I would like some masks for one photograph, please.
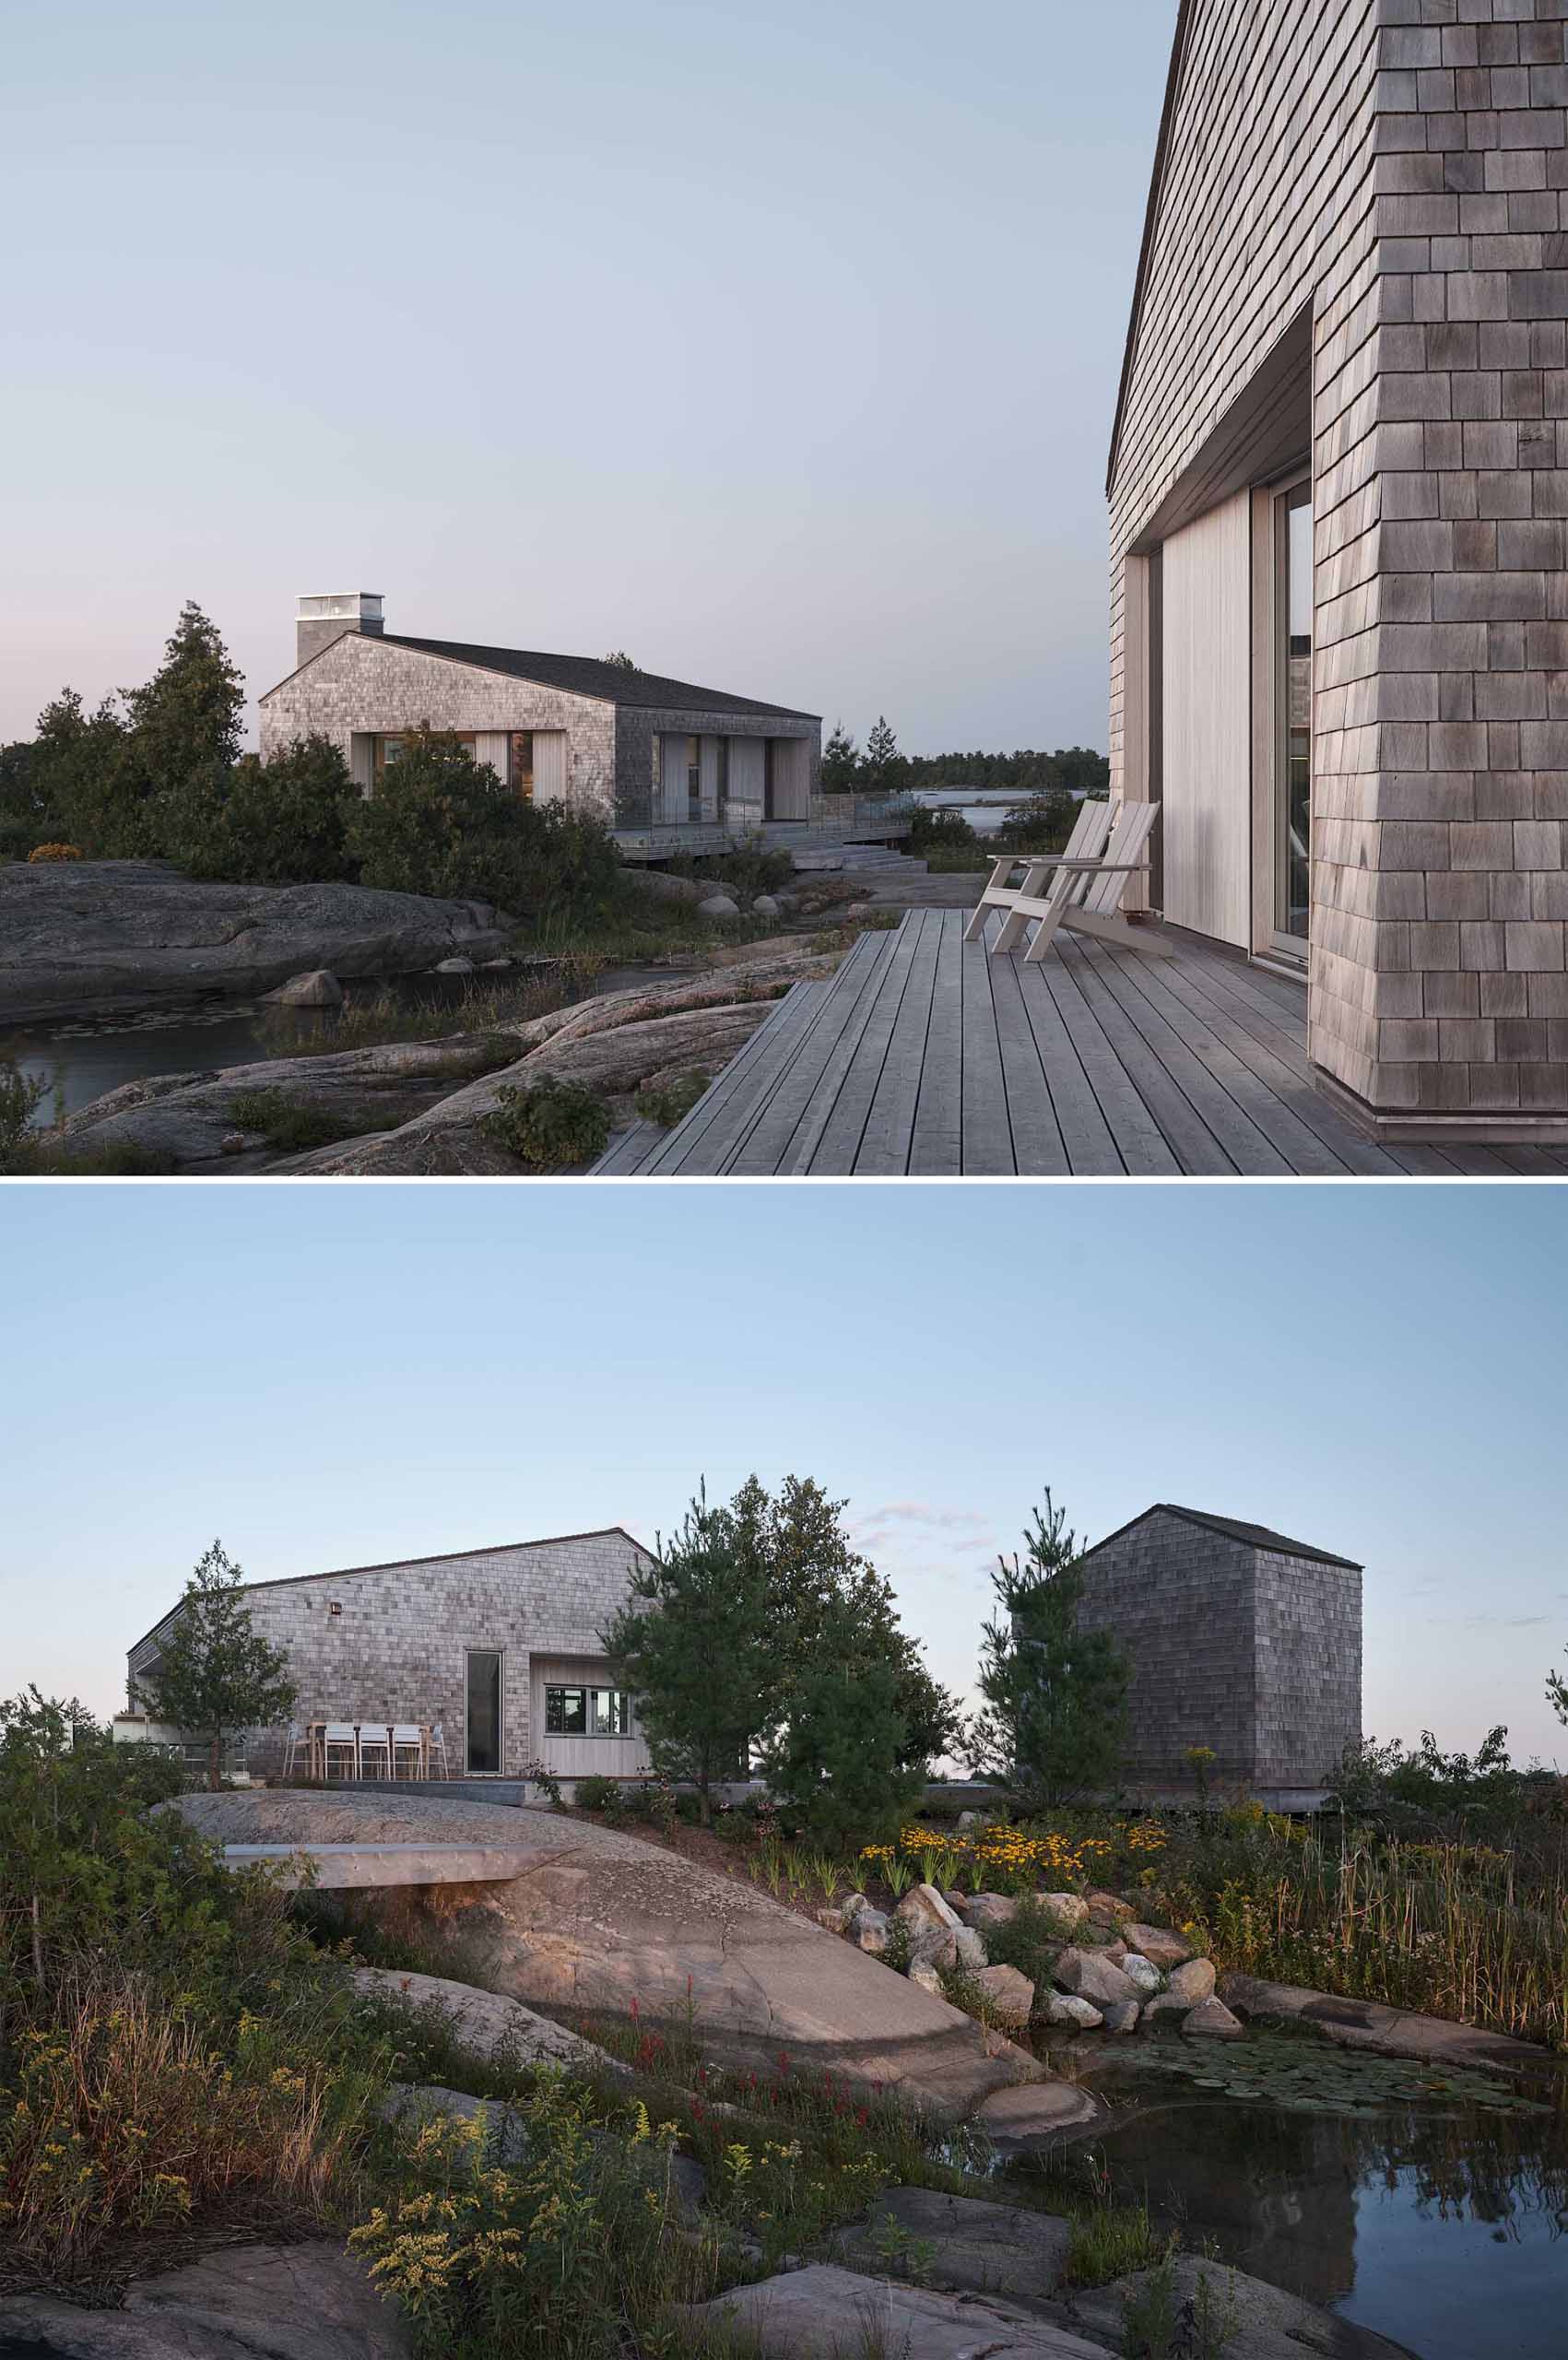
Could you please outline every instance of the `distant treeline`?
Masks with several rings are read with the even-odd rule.
[[[1078,793],[1104,793],[1109,789],[1110,767],[1105,755],[1080,746],[1048,750],[1020,749],[1010,753],[974,751],[911,756],[900,752],[894,733],[885,717],[879,717],[863,750],[839,723],[824,745],[821,778],[824,791],[874,794],[948,787],[1014,791],[1039,796],[1061,789]]]

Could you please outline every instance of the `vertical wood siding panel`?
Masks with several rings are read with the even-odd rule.
[[[1163,870],[1165,914],[1172,922],[1244,948],[1249,941],[1251,801],[1250,787],[1250,495],[1244,490],[1165,541],[1163,559]]]

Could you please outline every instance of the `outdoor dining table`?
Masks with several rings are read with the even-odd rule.
[[[322,1719],[307,1722],[306,1729],[310,1777],[325,1780],[327,1774],[324,1732],[331,1726],[353,1727],[355,1733],[357,1756],[360,1729],[365,1727],[379,1729],[405,1726],[419,1726],[420,1744],[419,1776],[425,1779],[430,1776],[431,1725],[424,1723],[364,1723]],[[395,1778],[395,1760],[390,1752],[388,1761],[388,1775]]]

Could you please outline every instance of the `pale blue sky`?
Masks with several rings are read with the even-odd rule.
[[[0,1369],[5,1513],[0,1539],[0,1694],[30,1679],[111,1710],[122,1701],[124,1648],[163,1612],[215,1533],[256,1579],[623,1523],[646,1540],[675,1523],[700,1477],[725,1496],[749,1474],[809,1473],[849,1500],[858,1528],[945,1679],[970,1681],[996,1549],[1012,1545],[1045,1482],[1094,1539],[1159,1498],[1266,1523],[1366,1564],[1366,1728],[1471,1747],[1493,1720],[1510,1724],[1516,1751],[1568,1762],[1568,1738],[1541,1700],[1544,1670],[1568,1654],[1568,1563],[1562,1493],[1568,1202],[1562,1188],[1258,1186],[14,1186],[6,1195],[6,1347]]]
[[[647,667],[843,716],[860,736],[884,708],[909,749],[1105,740],[1104,454],[1175,0],[273,0],[263,9],[186,0],[7,0],[0,94],[0,198],[10,230],[0,307],[1,738],[29,734],[40,703],[68,678],[89,697],[148,676],[185,596],[215,615],[256,691],[290,668],[295,593],[363,586],[384,593],[390,629],[597,655],[622,645]]]

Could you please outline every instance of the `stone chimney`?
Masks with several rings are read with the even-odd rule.
[[[300,596],[297,603],[297,667],[348,631],[380,636],[383,631],[382,595],[362,592]]]

